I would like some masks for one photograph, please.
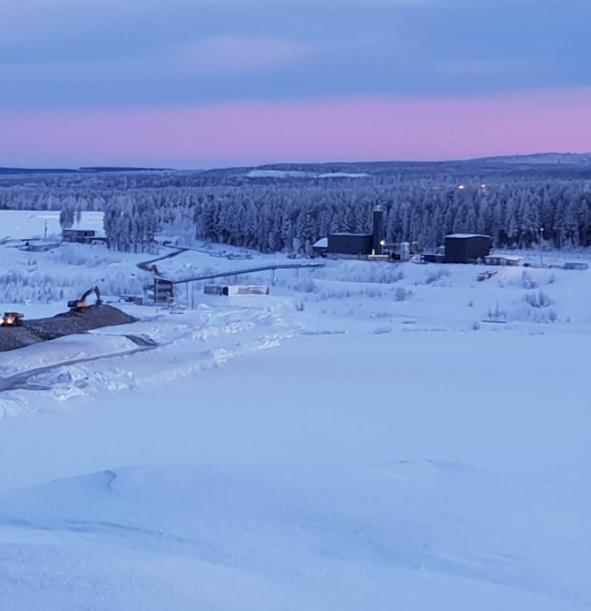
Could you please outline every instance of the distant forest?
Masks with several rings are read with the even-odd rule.
[[[372,208],[379,204],[385,209],[387,241],[417,241],[428,250],[441,244],[445,234],[452,232],[478,232],[492,235],[495,247],[508,248],[532,247],[541,241],[558,248],[591,247],[591,179],[586,176],[547,175],[541,170],[498,171],[474,166],[389,168],[376,164],[377,171],[365,177],[311,178],[309,165],[300,168],[308,173],[301,177],[248,177],[248,168],[205,172],[176,172],[172,171],[6,175],[0,181],[0,209],[60,209],[63,227],[73,226],[81,210],[101,210],[105,212],[105,231],[111,248],[126,251],[149,251],[158,230],[176,234],[184,240],[202,239],[269,252],[274,251],[309,253],[315,241],[333,231],[364,232],[370,230]],[[370,163],[358,168],[329,167],[329,171],[366,172]]]

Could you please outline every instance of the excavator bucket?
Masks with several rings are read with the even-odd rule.
[[[80,299],[68,301],[68,307],[72,310],[79,311],[83,311],[91,305],[93,305],[88,303],[89,298],[93,293],[95,296],[95,305],[101,305],[102,301],[100,295],[100,291],[97,286],[85,292]]]

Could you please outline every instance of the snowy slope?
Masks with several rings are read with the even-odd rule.
[[[527,164],[562,165],[570,165],[587,167],[591,165],[591,153],[541,153],[537,154],[508,156],[488,158],[475,160],[476,161],[489,161],[500,162],[510,164]]]
[[[327,172],[321,173],[308,171],[294,170],[281,170],[255,169],[249,171],[245,176],[249,178],[266,178],[283,179],[306,178],[320,178],[324,179],[329,178],[366,178],[370,177],[370,174],[363,172]]]
[[[550,611],[588,609],[590,589],[585,576],[589,545],[588,516],[575,504],[580,494],[574,489],[553,490],[541,484],[451,464],[428,461],[408,462],[363,469],[211,465],[198,467],[178,466],[117,469],[53,483],[2,498],[0,525],[2,541],[0,606],[5,610],[84,608],[107,610],[144,609],[274,610],[279,608],[365,610],[404,609],[531,609]],[[558,533],[548,526],[557,521],[568,525]],[[486,502],[490,497],[503,501],[496,504]],[[557,567],[555,557],[565,559]]]
[[[23,376],[24,384],[0,394],[0,610],[50,610],[315,610],[582,610],[591,607],[591,550],[588,349],[591,333],[591,272],[547,268],[500,268],[490,281],[476,281],[482,266],[388,264],[330,260],[323,269],[255,273],[241,281],[271,285],[271,297],[233,298],[203,296],[201,284],[179,290],[176,310],[124,305],[140,322],[51,342],[0,358],[0,377]],[[21,310],[31,317],[59,312],[67,298],[101,279],[114,293],[127,291],[130,276],[140,288],[152,275],[135,267],[145,255],[110,253],[98,246],[60,247],[48,253],[24,253],[5,243],[0,249],[8,299],[0,308]],[[161,272],[173,277],[280,261],[285,257],[204,244],[160,264]],[[543,253],[543,264],[591,260],[589,253]],[[148,338],[155,344],[142,352],[128,336]],[[532,265],[541,264],[541,253],[527,253]],[[37,290],[41,278],[51,290]]]

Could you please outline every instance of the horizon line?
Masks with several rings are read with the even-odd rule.
[[[69,172],[124,171],[148,171],[157,172],[176,171],[180,172],[187,171],[203,172],[217,170],[260,168],[267,166],[289,166],[293,165],[310,166],[332,165],[387,164],[413,164],[422,165],[452,163],[463,163],[481,161],[491,161],[501,159],[539,157],[556,155],[567,156],[591,156],[591,150],[585,151],[557,151],[549,150],[526,153],[497,154],[472,157],[451,157],[443,159],[431,159],[427,160],[413,159],[393,159],[369,160],[359,159],[355,161],[334,160],[314,161],[295,160],[291,161],[271,161],[254,164],[236,164],[195,167],[165,166],[144,166],[136,164],[101,164],[74,166],[63,165],[55,166],[33,166],[29,164],[19,165],[0,165],[0,171],[32,171],[54,172],[65,171]]]

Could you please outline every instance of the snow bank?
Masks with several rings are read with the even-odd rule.
[[[329,467],[230,466],[226,465],[140,467],[108,470],[2,496],[0,507],[0,570],[3,576],[0,607],[16,611],[99,608],[103,611],[126,609],[192,611],[205,608],[222,611],[294,609],[355,611],[473,609],[535,609],[539,611],[583,611],[591,602],[591,585],[586,577],[591,545],[586,514],[575,489],[558,490],[458,464],[404,461],[394,464],[345,472]]]
[[[17,351],[0,353],[0,378],[5,378],[29,372],[83,360],[117,355],[137,349],[137,344],[123,335],[100,335],[86,334],[84,335],[74,335],[25,347]],[[2,385],[2,380],[0,379],[0,390]]]
[[[213,308],[202,304],[197,310],[171,312],[136,306],[127,309],[143,319],[121,327],[107,327],[88,334],[71,336],[0,354],[0,417],[21,414],[31,408],[31,387],[45,395],[41,411],[59,408],[63,400],[81,396],[100,396],[106,392],[141,387],[154,388],[177,379],[195,375],[263,350],[274,348],[297,333],[295,326],[281,318],[288,306],[280,301],[268,300],[265,307],[250,300],[241,300],[238,306],[225,301]],[[50,399],[58,399],[57,405]]]

